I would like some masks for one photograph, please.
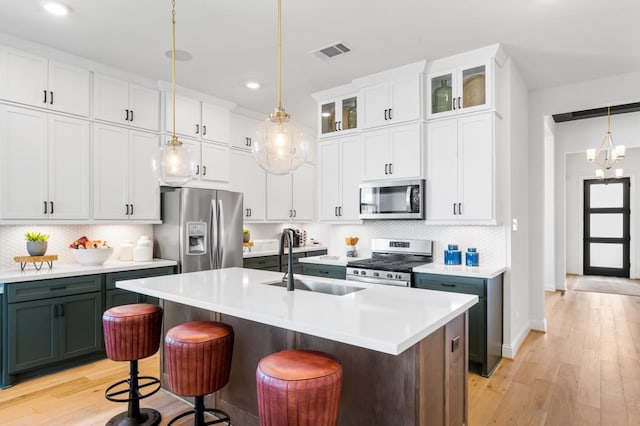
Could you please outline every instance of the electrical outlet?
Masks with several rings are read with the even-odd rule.
[[[512,229],[513,231],[517,231],[518,229],[518,220],[517,218],[513,218],[512,221]]]

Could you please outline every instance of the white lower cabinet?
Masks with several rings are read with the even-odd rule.
[[[364,147],[364,179],[388,179],[422,177],[422,123],[415,123],[394,127],[384,128],[377,130],[362,132]]]
[[[364,148],[362,136],[357,135],[338,139],[318,142],[319,162],[319,178],[320,192],[319,219],[323,221],[359,221],[359,185],[364,176]]]
[[[477,224],[495,222],[494,122],[495,117],[493,112],[460,118],[455,118],[431,122],[427,125],[428,131],[427,201],[426,206],[427,222],[449,222]]]
[[[117,220],[146,220],[155,221],[160,219],[159,184],[155,173],[152,168],[152,159],[159,148],[159,140],[158,135],[102,124],[95,124],[93,146],[94,219]]]
[[[268,172],[266,178],[267,192],[266,190],[267,198],[266,209],[267,220],[274,221],[289,221],[308,222],[313,221],[314,199],[314,168],[310,165],[304,164],[291,173],[284,175],[275,175]]]
[[[7,107],[0,107],[0,219],[69,219],[88,220],[90,215],[90,129],[87,121],[19,108]]]
[[[237,151],[233,150],[231,154],[231,190],[243,193],[243,217],[245,222],[256,221],[264,221],[266,217],[265,213],[266,173],[257,163],[251,153]]]

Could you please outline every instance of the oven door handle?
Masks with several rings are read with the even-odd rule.
[[[347,281],[364,282],[364,283],[384,285],[392,285],[396,286],[409,287],[411,286],[411,282],[402,280],[392,281],[384,279],[368,277],[356,276],[351,275],[347,275],[346,278]]]
[[[408,185],[406,191],[406,212],[410,213],[412,212],[411,201],[412,185]]]

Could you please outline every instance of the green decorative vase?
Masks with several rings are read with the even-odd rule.
[[[447,85],[447,80],[441,80],[440,87],[436,88],[433,92],[432,107],[432,113],[437,113],[446,111],[450,111],[452,108],[452,88]]]

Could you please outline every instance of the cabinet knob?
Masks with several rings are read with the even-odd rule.
[[[207,130],[206,125],[203,125],[202,128],[203,132],[202,135],[205,136],[207,132]]]
[[[50,104],[51,106],[54,102],[54,95],[52,91],[48,92],[50,93]]]
[[[389,120],[392,120],[392,108],[389,108],[388,110],[388,114]]]
[[[50,214],[53,214],[54,212],[54,202],[52,201],[48,202],[50,203]]]
[[[129,121],[132,122],[134,121],[134,111],[132,110],[130,110],[130,114]]]
[[[203,176],[207,175],[206,174],[206,167],[207,166],[203,165]],[[204,132],[203,135],[205,134]]]
[[[388,120],[387,113],[388,113],[388,109],[385,109],[384,112],[384,117],[385,121]]]
[[[458,213],[460,216],[463,212],[462,211],[462,203],[458,203]]]
[[[44,94],[43,104],[44,102],[46,105],[47,101],[47,90],[43,90]]]
[[[200,128],[199,124],[196,124],[196,129],[195,134],[199,134]]]
[[[129,110],[127,109],[125,109],[125,121],[129,121]]]

